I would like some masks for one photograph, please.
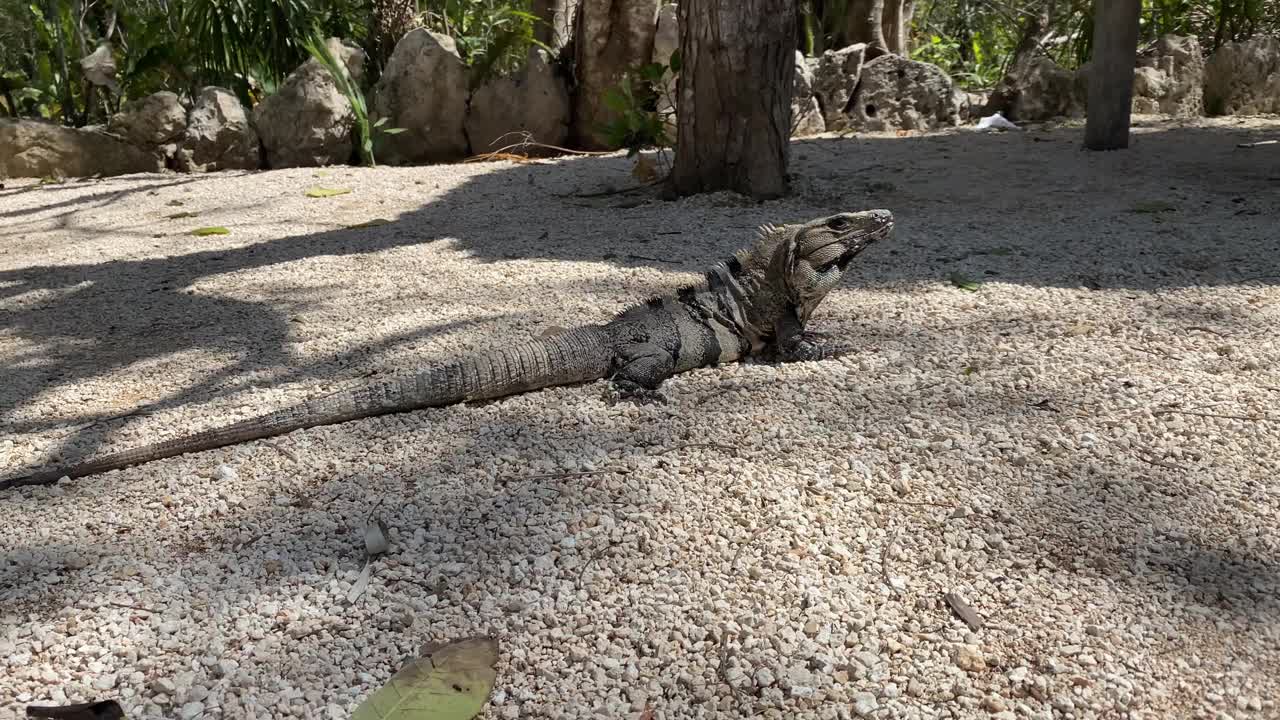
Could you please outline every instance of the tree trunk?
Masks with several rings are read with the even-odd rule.
[[[914,0],[885,0],[883,16],[883,34],[889,52],[906,57],[910,51],[910,35],[912,18],[914,13]]]
[[[678,110],[678,131],[672,182],[674,190],[681,195],[728,189],[759,199],[778,197],[787,191],[786,177],[797,33],[794,0],[682,0],[678,6],[681,41],[682,69],[677,82]]]
[[[558,53],[572,38],[574,17],[579,0],[533,0],[531,10],[540,20],[535,26],[535,37],[538,41],[546,44]]]
[[[1020,90],[1022,76],[1027,72],[1032,60],[1038,57],[1046,35],[1051,31],[1051,23],[1054,7],[1054,0],[1040,0],[1033,14],[1029,14],[1025,24],[1019,41],[1000,81],[993,90],[981,112],[984,117],[1000,111],[1009,119],[1016,119],[1009,113]]]
[[[953,32],[958,44],[957,50],[960,61],[952,70],[958,71],[963,69],[963,65],[974,61],[971,20],[971,11],[968,0],[958,0],[954,20],[955,28]]]
[[[602,127],[620,116],[604,102],[604,96],[637,67],[652,62],[657,19],[659,11],[660,0],[583,0],[574,13],[572,52],[576,85],[573,91],[573,106],[570,136],[573,147],[590,150],[618,149],[611,145]]]
[[[847,7],[846,16],[845,42],[850,44],[859,43],[867,43],[865,59],[869,60],[890,52],[884,33],[885,0],[850,0]]]
[[[1091,67],[1088,78],[1088,102],[1084,144],[1087,149],[1096,150],[1122,149],[1128,146],[1131,115],[1132,90],[1138,37],[1141,0],[1094,0],[1094,34]]]

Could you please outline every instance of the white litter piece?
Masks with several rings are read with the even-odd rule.
[[[1017,125],[1006,119],[999,111],[995,114],[981,118],[976,125],[977,129],[1021,130]]]

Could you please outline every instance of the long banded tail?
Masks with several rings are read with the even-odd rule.
[[[583,326],[549,338],[537,339],[479,354],[423,370],[411,376],[370,383],[354,389],[304,401],[303,403],[223,427],[105,456],[73,466],[43,471],[29,475],[0,479],[0,490],[16,486],[54,483],[63,476],[76,478],[156,460],[284,434],[298,429],[340,423],[373,416],[508,396],[546,387],[598,380],[608,375],[611,357],[607,336],[599,326]]]

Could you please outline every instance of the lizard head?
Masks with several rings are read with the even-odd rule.
[[[887,236],[893,228],[893,214],[884,208],[860,212],[842,213],[816,219],[794,228],[794,236],[782,249],[782,258],[787,295],[796,308],[800,321],[805,322],[816,307],[829,292],[838,285],[853,258],[873,243]]]

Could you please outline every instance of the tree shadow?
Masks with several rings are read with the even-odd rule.
[[[172,408],[217,393],[245,391],[252,381],[319,382],[354,368],[377,366],[393,354],[485,320],[428,324],[322,361],[302,363],[289,346],[297,332],[291,318],[328,300],[304,288],[285,288],[261,300],[193,292],[202,279],[295,263],[299,273],[323,272],[321,261],[447,242],[482,264],[528,259],[588,261],[646,270],[635,284],[524,282],[515,292],[582,293],[601,300],[600,321],[623,299],[641,299],[738,248],[751,227],[764,223],[802,220],[840,210],[888,207],[899,219],[895,238],[859,263],[852,283],[867,290],[906,293],[947,281],[948,273],[1048,289],[1080,288],[1171,297],[1144,320],[1170,334],[1203,325],[1220,334],[1264,332],[1260,319],[1232,307],[1210,308],[1178,293],[1206,286],[1280,281],[1280,254],[1271,220],[1280,209],[1273,160],[1263,152],[1236,151],[1249,130],[1171,129],[1143,134],[1130,151],[1079,156],[1078,133],[954,134],[902,139],[874,137],[805,140],[793,145],[796,193],[785,200],[757,204],[718,194],[669,203],[625,193],[590,199],[580,194],[630,184],[629,162],[621,158],[570,159],[553,164],[449,168],[467,176],[463,183],[384,225],[310,233],[149,258],[19,267],[0,271],[0,327],[32,348],[3,359],[0,412],[10,433],[44,434],[60,423],[102,421],[103,413],[74,413],[13,421],[16,414],[40,398],[60,395],[61,387],[196,351],[230,356],[215,370],[150,396],[127,399],[130,408]],[[1112,486],[1128,484],[1151,467],[1131,457],[1123,466],[1100,473],[1083,466],[1058,468],[1076,484],[1065,505],[1027,506],[1056,535],[1061,559],[1100,557],[1098,571],[1134,563],[1134,550],[1105,542],[1155,516],[1179,518],[1183,506],[1158,494],[1139,504],[1102,502]],[[1280,562],[1207,537],[1170,546],[1145,562],[1242,615],[1277,612],[1254,588],[1280,586]],[[928,326],[909,342],[871,321],[852,322],[866,342],[901,343],[906,367],[940,362]],[[1039,319],[979,312],[970,343],[978,348]],[[999,422],[1025,410],[1028,398],[1012,394],[976,400],[965,413],[972,421]],[[60,455],[83,456],[110,442],[114,428],[104,424],[72,433],[59,442]],[[28,194],[50,193],[52,201],[36,209],[3,210],[15,219],[74,207],[85,199],[65,198],[66,185]],[[319,472],[315,497],[362,493],[365,486]],[[535,434],[527,417],[495,419],[492,432],[526,438]],[[460,538],[471,519],[435,516],[427,523]],[[898,424],[910,409],[890,404],[875,411],[874,421]],[[359,448],[385,418],[347,425]],[[77,236],[111,235],[113,228],[90,221],[76,227]],[[128,188],[94,193],[94,201],[115,202],[140,192]],[[732,411],[712,401],[698,409],[705,423]],[[1098,533],[1076,534],[1072,518],[1093,517]],[[215,538],[220,521],[208,520],[192,530]],[[1028,488],[1045,483],[1045,470],[1024,473]],[[529,315],[556,319],[555,308],[533,306]],[[198,191],[213,179],[192,177],[181,182]],[[419,474],[428,477],[448,469],[428,461]],[[655,442],[679,442],[669,429],[659,429]],[[590,430],[616,433],[616,442],[636,442],[630,431]],[[476,552],[530,552],[513,544]],[[476,284],[500,281],[479,267]],[[491,512],[514,512],[519,503],[502,502]],[[406,480],[415,498],[429,491]],[[318,538],[315,554],[331,552]],[[108,485],[84,492],[110,494]],[[135,233],[153,229],[140,220]],[[1070,386],[1053,390],[1071,398]],[[551,446],[564,436],[544,436]]]

